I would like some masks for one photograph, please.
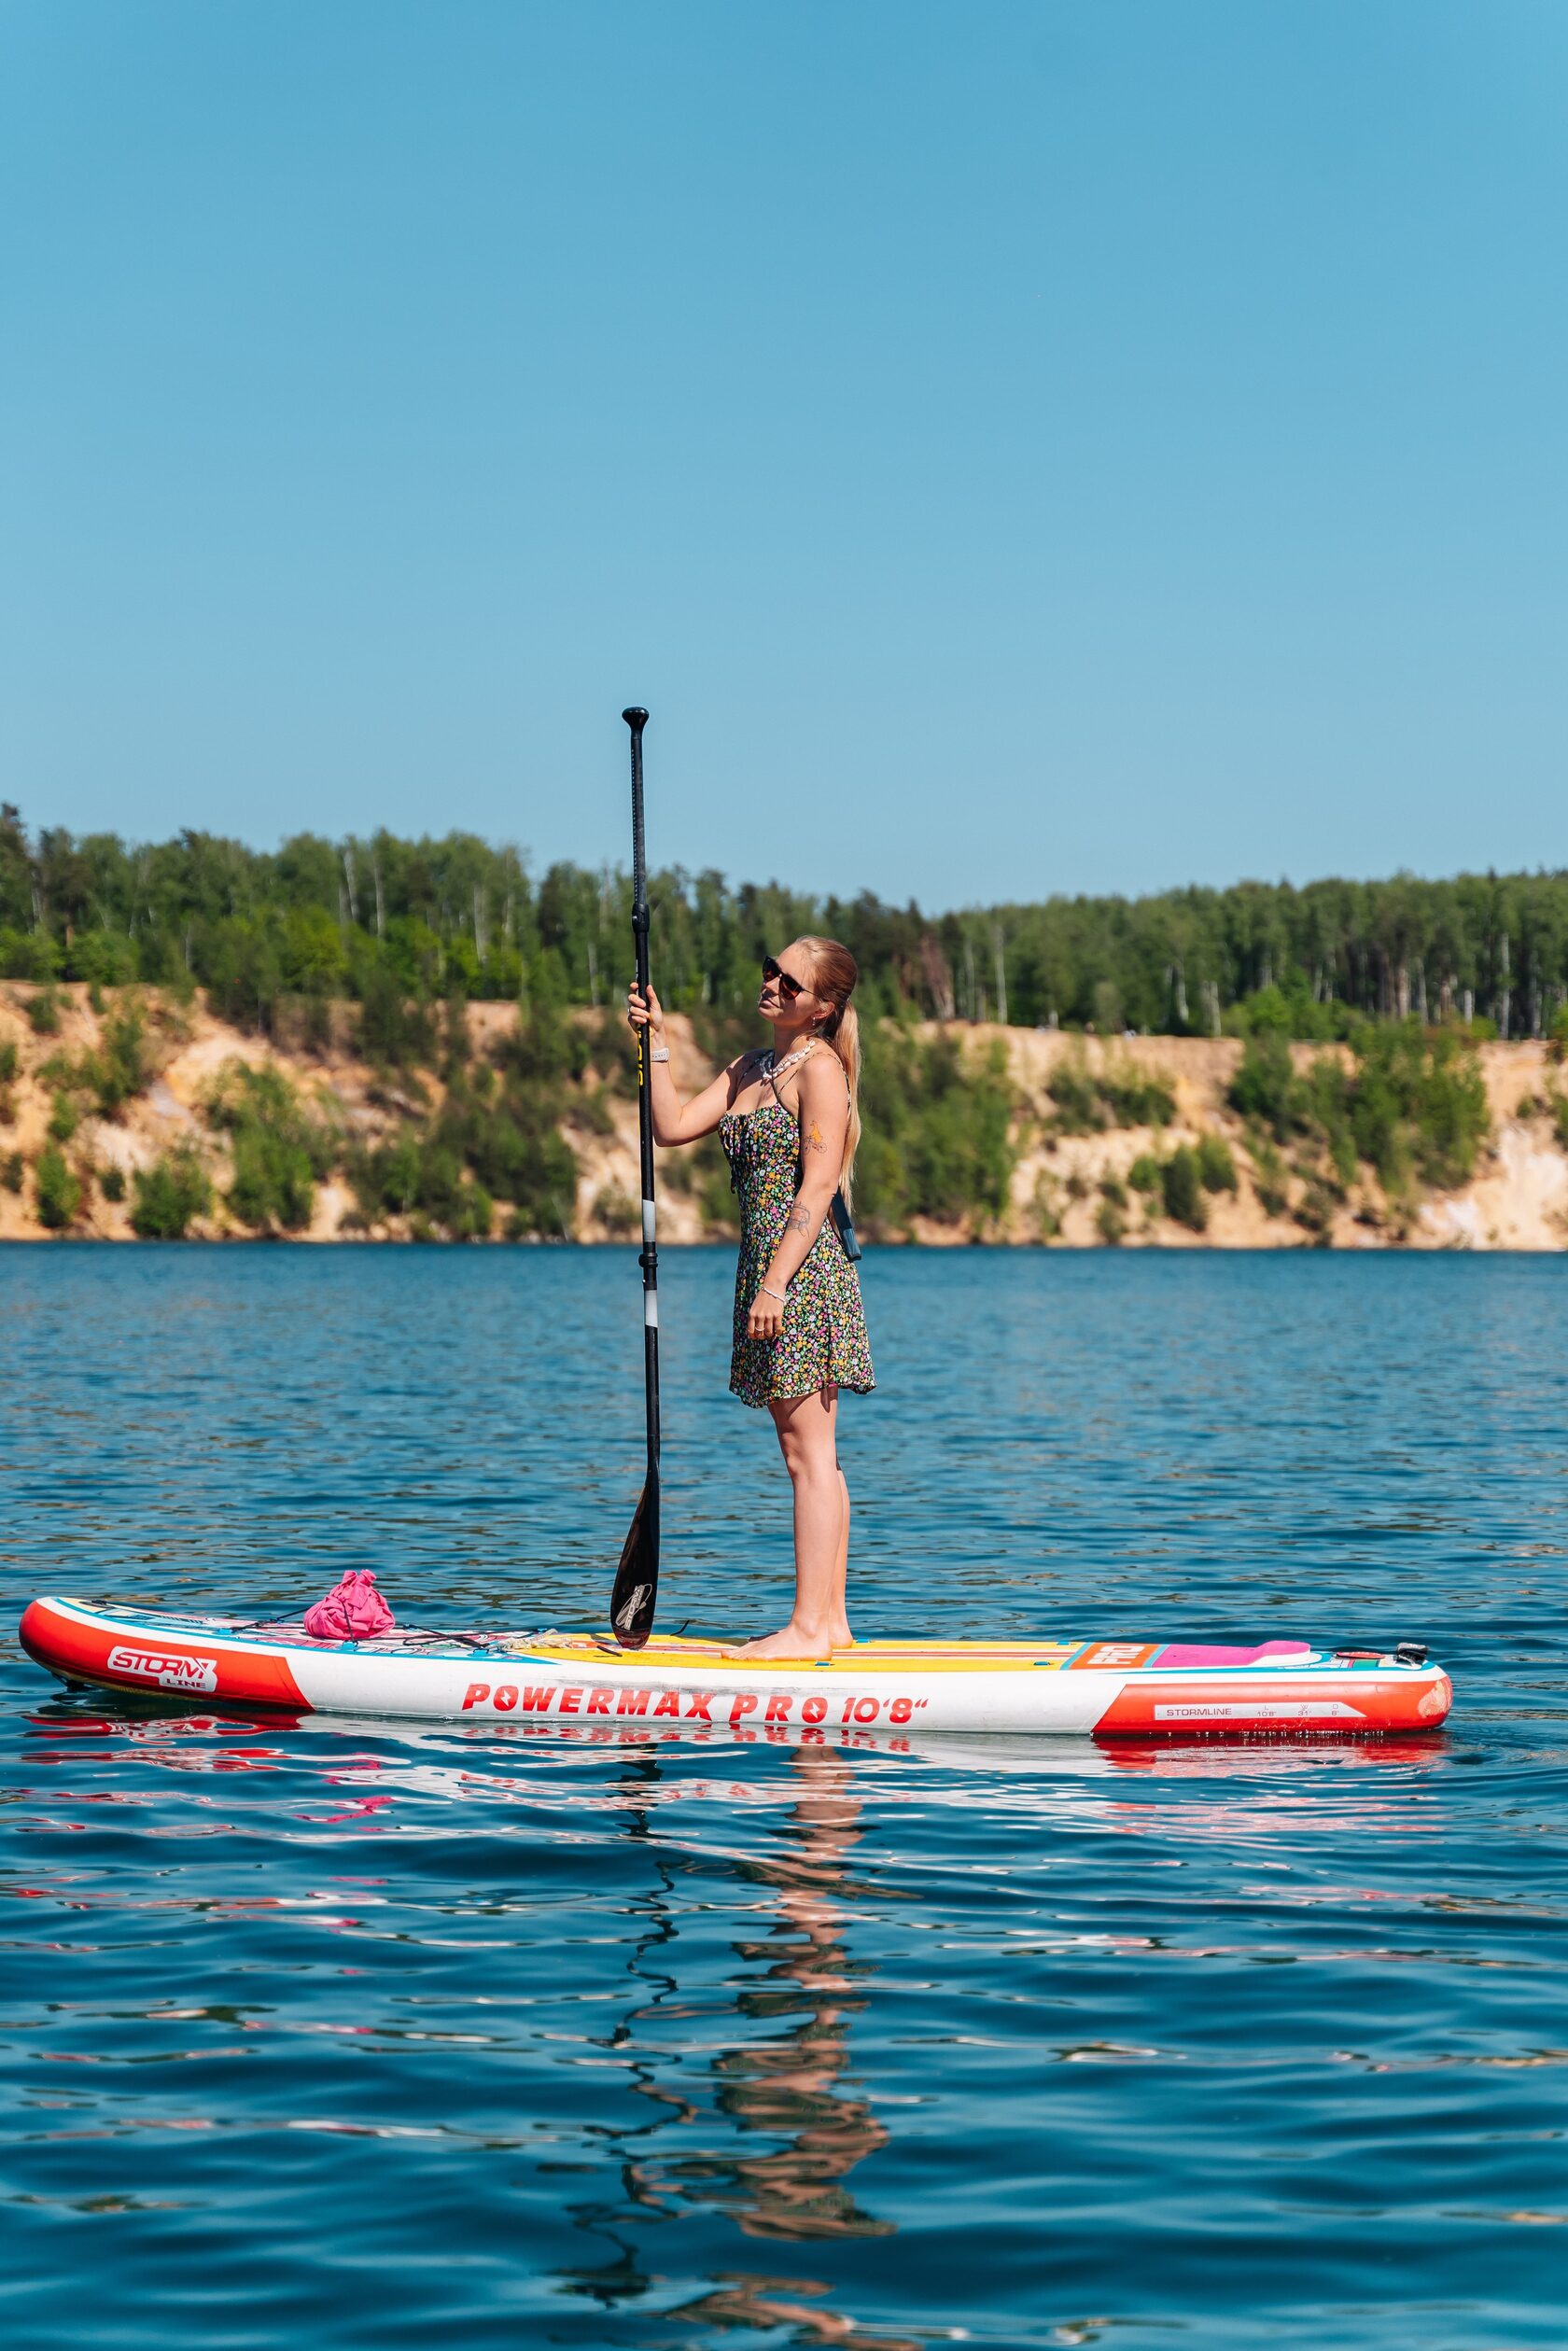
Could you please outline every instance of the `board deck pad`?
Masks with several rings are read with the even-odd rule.
[[[308,1713],[524,1723],[593,1736],[595,1727],[704,1734],[714,1729],[786,1741],[914,1730],[1092,1735],[1099,1738],[1362,1736],[1438,1729],[1453,1702],[1449,1675],[1420,1649],[1330,1651],[1280,1639],[1249,1647],[1110,1638],[1022,1642],[893,1638],[861,1641],[819,1658],[746,1658],[734,1644],[679,1634],[653,1636],[636,1652],[588,1631],[399,1629],[363,1642],[314,1640],[298,1621],[261,1622],[48,1597],[30,1604],[20,1631],[28,1653],[60,1677],[161,1696]]]
[[[899,1668],[920,1672],[1054,1670],[1087,1644],[1079,1642],[991,1643],[973,1641],[866,1640],[815,1657],[736,1660],[740,1644],[693,1640],[679,1636],[651,1636],[643,1649],[633,1653],[603,1648],[590,1636],[543,1634],[525,1644],[524,1653],[565,1663],[612,1654],[629,1666],[642,1665],[645,1670],[710,1666],[716,1663],[744,1662],[749,1671],[764,1675],[808,1666],[819,1672],[859,1672]]]

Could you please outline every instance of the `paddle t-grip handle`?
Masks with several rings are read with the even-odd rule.
[[[621,714],[631,731],[633,840],[634,928],[637,934],[638,987],[645,994],[648,983],[647,954],[646,855],[643,802],[642,735],[650,716],[646,708],[631,706]]]

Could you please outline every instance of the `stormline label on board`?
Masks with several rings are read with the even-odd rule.
[[[107,1659],[107,1669],[153,1681],[165,1688],[214,1693],[218,1686],[215,1661],[209,1658],[181,1656],[161,1651],[120,1645],[112,1649]]]
[[[1155,1721],[1187,1721],[1272,1718],[1297,1720],[1365,1720],[1364,1711],[1341,1700],[1273,1700],[1239,1699],[1227,1701],[1198,1701],[1170,1704],[1155,1702],[1152,1711]]]

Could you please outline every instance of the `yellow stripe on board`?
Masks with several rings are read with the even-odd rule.
[[[643,1650],[626,1653],[584,1637],[542,1644],[516,1644],[512,1653],[561,1665],[642,1667],[651,1672],[743,1667],[760,1676],[781,1672],[798,1673],[804,1664],[827,1674],[897,1671],[926,1673],[983,1672],[1057,1668],[1084,1645],[1079,1641],[993,1644],[958,1641],[869,1641],[833,1652],[827,1658],[744,1659],[728,1644],[707,1641],[685,1642],[675,1636],[653,1636]]]

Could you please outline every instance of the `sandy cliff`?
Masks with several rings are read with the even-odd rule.
[[[1153,1038],[1099,1043],[1051,1033],[996,1029],[973,1033],[1003,1039],[1011,1074],[1027,1099],[1045,1094],[1053,1068],[1081,1055],[1090,1069],[1128,1063],[1168,1082],[1176,1099],[1176,1121],[1158,1134],[1144,1128],[1027,1143],[1012,1180],[1012,1238],[1023,1238],[1043,1177],[1060,1217],[1065,1243],[1096,1245],[1097,1195],[1107,1175],[1123,1180],[1139,1155],[1217,1132],[1231,1147],[1239,1176],[1237,1193],[1210,1196],[1208,1227],[1201,1235],[1162,1219],[1130,1223],[1125,1244],[1253,1248],[1302,1245],[1307,1236],[1293,1211],[1304,1192],[1300,1179],[1287,1177],[1288,1213],[1269,1214],[1259,1199],[1254,1146],[1244,1122],[1227,1108],[1225,1097],[1243,1050],[1239,1041]],[[1333,1212],[1322,1239],[1336,1248],[1404,1246],[1556,1251],[1568,1247],[1568,1157],[1537,1106],[1568,1077],[1549,1061],[1546,1044],[1528,1043],[1483,1045],[1478,1052],[1492,1121],[1492,1142],[1470,1183],[1453,1192],[1426,1191],[1407,1208],[1394,1209],[1367,1176]],[[1296,1044],[1292,1057],[1301,1071],[1332,1047]]]
[[[1119,1221],[1121,1245],[1249,1248],[1307,1245],[1559,1251],[1568,1246],[1568,1159],[1541,1104],[1568,1083],[1539,1043],[1490,1044],[1479,1049],[1493,1132],[1473,1178],[1461,1188],[1387,1201],[1367,1171],[1312,1220],[1304,1218],[1305,1179],[1274,1164],[1225,1100],[1241,1049],[1234,1041],[1145,1039],[1108,1042],[989,1027],[959,1031],[967,1051],[1001,1043],[1019,1103],[1008,1210],[978,1238],[1099,1247]],[[319,1053],[282,1052],[214,1018],[198,1001],[186,1007],[141,991],[146,1082],[110,1115],[89,1107],[55,1147],[80,1182],[81,1204],[66,1229],[77,1238],[131,1238],[135,1174],[181,1146],[195,1154],[211,1175],[215,1206],[191,1230],[212,1238],[242,1230],[222,1203],[232,1172],[229,1141],[204,1115],[213,1084],[229,1061],[282,1065],[299,1092],[343,1136],[345,1156],[356,1144],[373,1146],[440,1106],[441,1085],[424,1072],[421,1102],[406,1081],[372,1070],[342,1043]],[[61,1064],[98,1053],[119,1005],[110,990],[96,1010],[81,987],[58,990],[58,1031],[38,1036],[28,1015],[35,991],[15,983],[0,990],[0,1055],[14,1045],[16,1073],[0,1086],[0,1239],[51,1238],[38,1215],[36,1171],[59,1098]],[[622,1238],[616,1215],[638,1192],[636,1105],[601,1094],[600,1131],[569,1118],[563,1125],[578,1162],[575,1239]],[[1049,1132],[1051,1077],[1066,1060],[1088,1071],[1141,1071],[1161,1080],[1174,1099],[1175,1118],[1161,1128],[1127,1127],[1078,1135]],[[1206,1196],[1207,1227],[1199,1233],[1166,1215],[1158,1196],[1127,1185],[1135,1163],[1208,1136],[1223,1138],[1235,1160],[1237,1187]],[[307,1239],[406,1237],[408,1221],[390,1217],[356,1231],[356,1193],[337,1168],[317,1184]],[[663,1186],[660,1238],[673,1244],[713,1237],[723,1201],[669,1182]],[[468,1012],[472,1051],[490,1052],[517,1028],[515,1006],[478,1003]],[[710,1073],[684,1020],[672,1022],[675,1077],[690,1092]],[[917,1215],[897,1238],[948,1243],[977,1238],[973,1219],[948,1223]],[[1323,1047],[1294,1048],[1303,1068]],[[1108,1216],[1106,1185],[1123,1206]]]

